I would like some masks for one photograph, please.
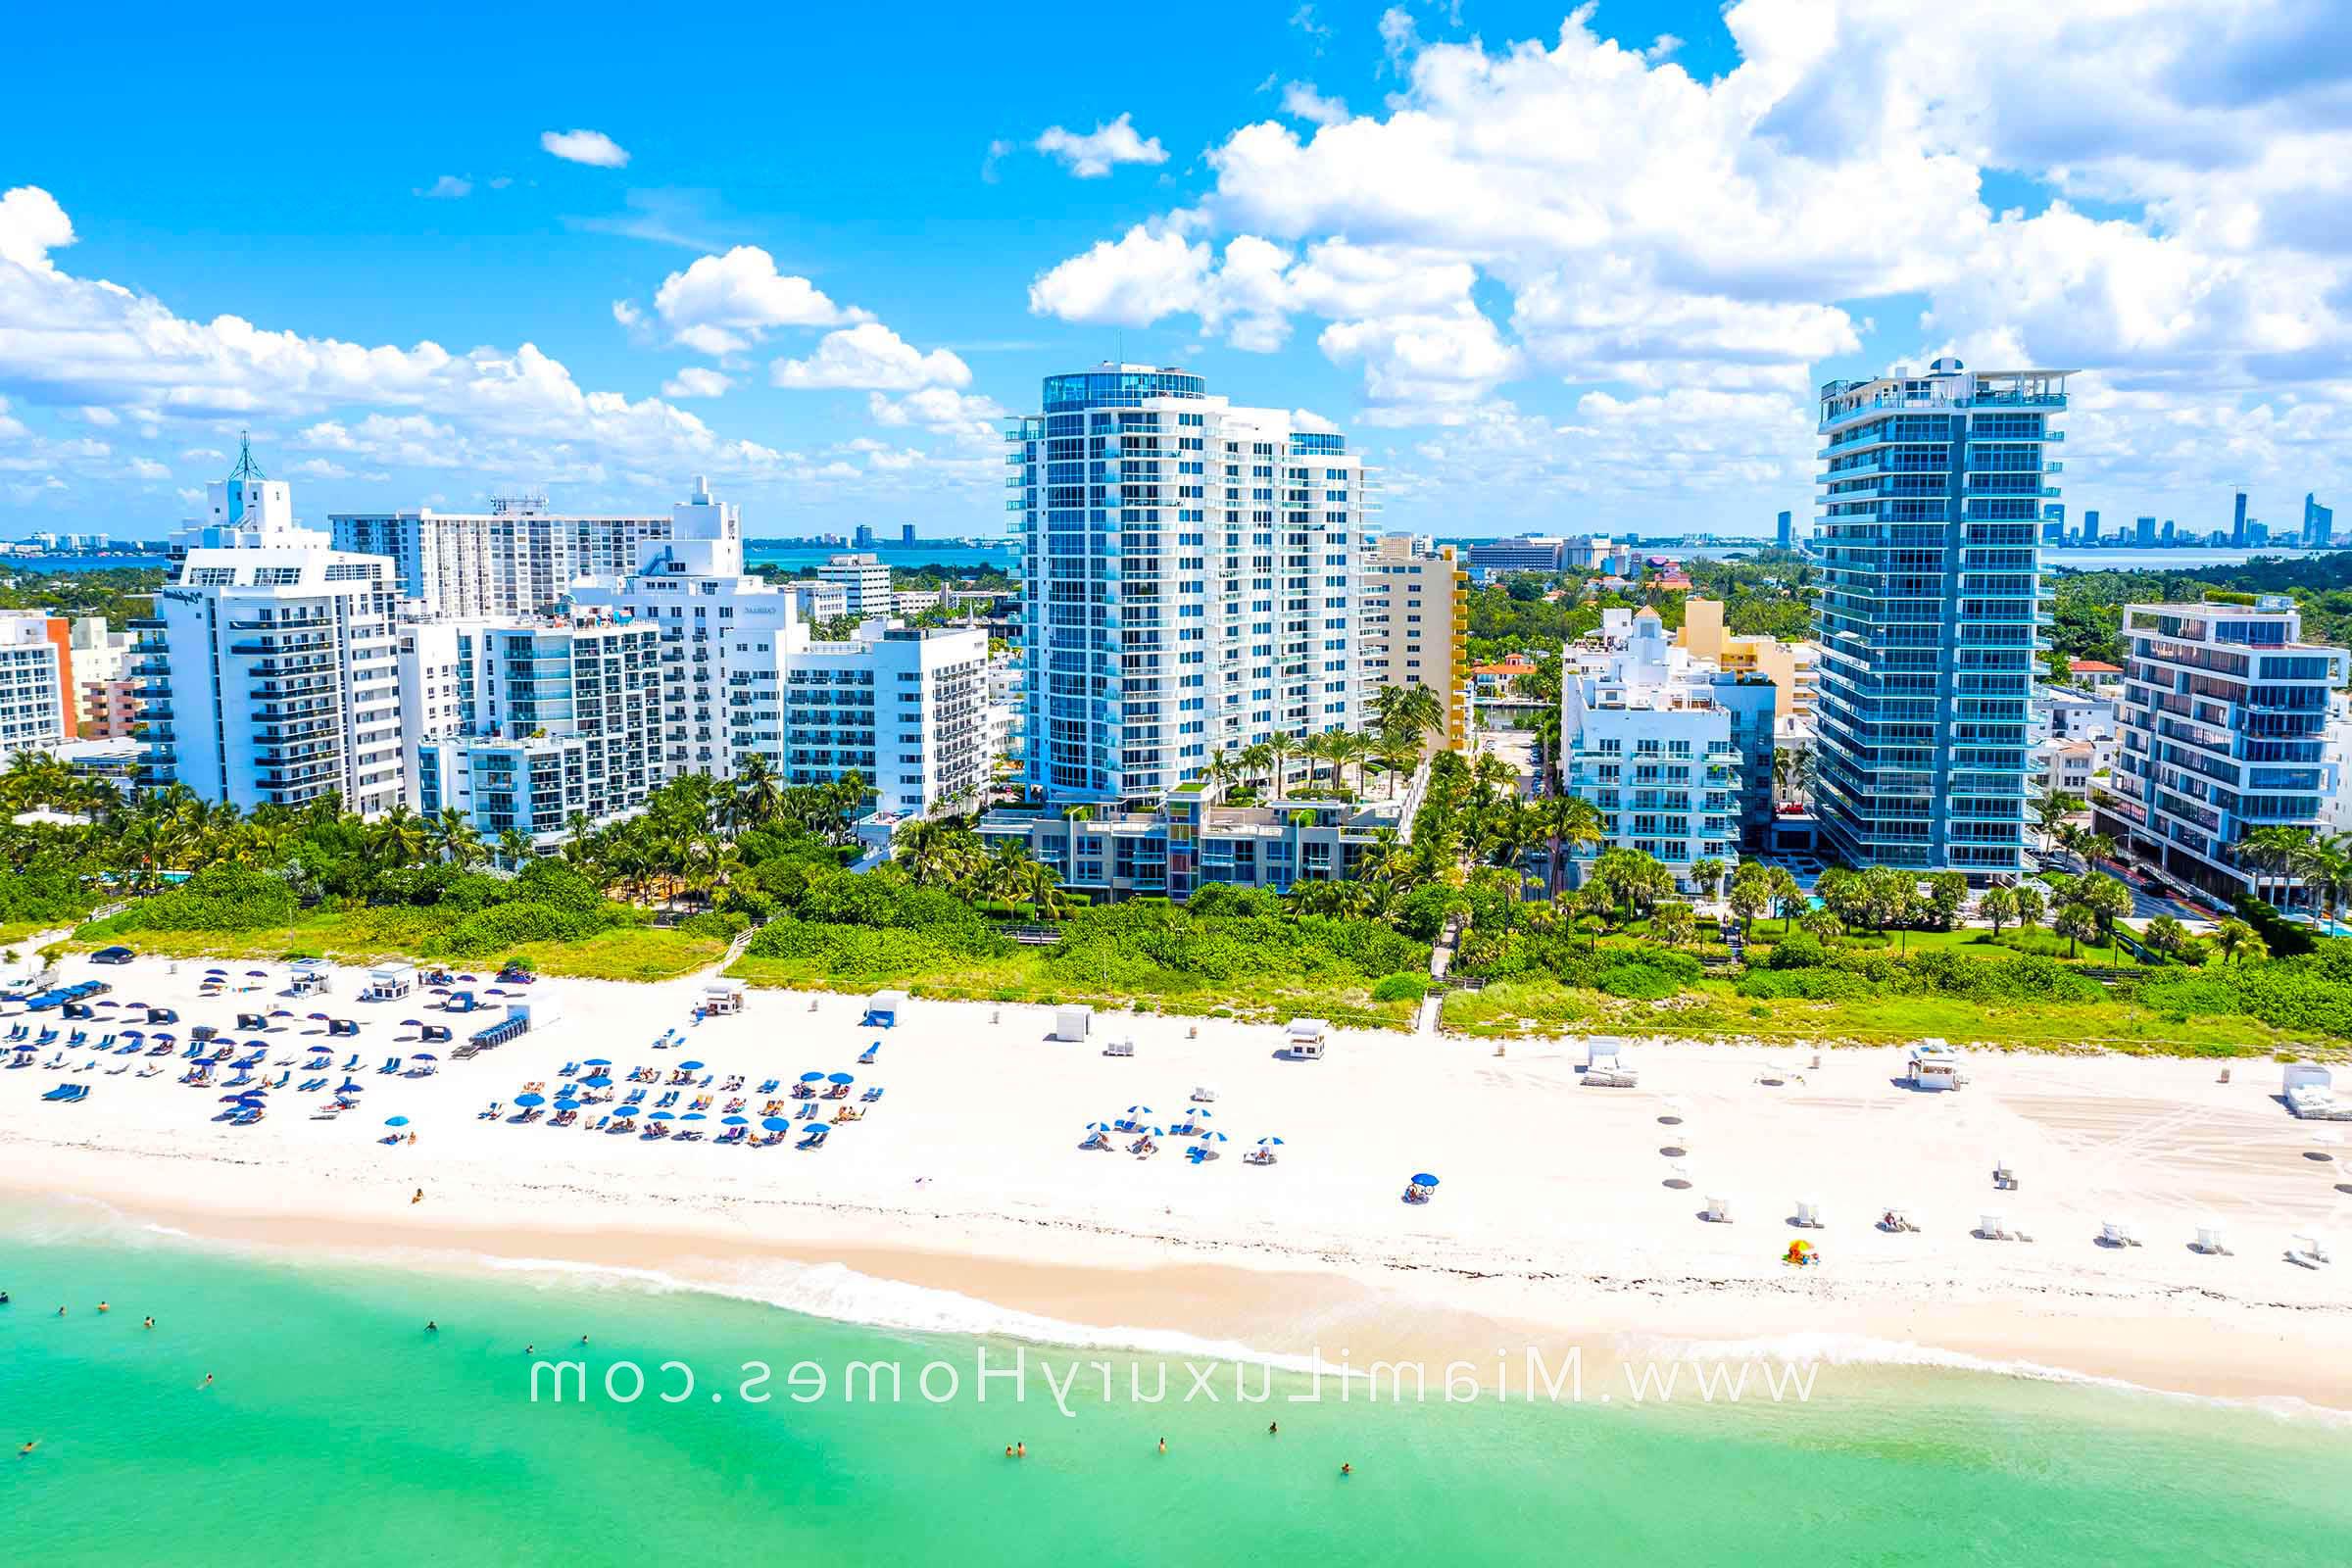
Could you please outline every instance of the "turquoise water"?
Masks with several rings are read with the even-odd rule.
[[[978,1342],[849,1328],[745,1301],[553,1278],[432,1274],[361,1264],[304,1265],[57,1233],[0,1250],[0,1516],[11,1561],[50,1565],[634,1563],[726,1558],[873,1564],[1343,1562],[1363,1564],[2341,1563],[2352,1541],[2352,1436],[2316,1422],[2104,1390],[1920,1372],[1827,1370],[1811,1404],[1638,1410],[1589,1405],[1291,1403],[1304,1379],[1276,1375],[1272,1404],[1236,1404],[1228,1367],[1221,1401],[1159,1404],[1071,1398],[1074,1419],[1057,1415],[1033,1364],[1026,1405],[998,1384],[981,1403],[968,1385]],[[952,1403],[744,1402],[738,1366],[766,1359],[779,1396],[788,1366],[879,1357],[962,1366],[966,1386]],[[524,1346],[576,1348],[585,1332],[590,1365],[676,1360],[698,1369],[704,1386],[683,1403],[532,1403]],[[1092,1354],[1029,1348],[1063,1364]]]

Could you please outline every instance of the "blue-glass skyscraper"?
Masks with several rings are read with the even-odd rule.
[[[1924,375],[1830,382],[1821,389],[1822,498],[1816,544],[1825,581],[1816,615],[1821,649],[1817,783],[1819,818],[1832,850],[1855,864],[1960,870],[1978,877],[2024,871],[2028,715],[2040,643],[2039,522],[2060,465],[2044,456],[2067,402],[2063,370],[1970,372],[1958,360],[1938,359]]]

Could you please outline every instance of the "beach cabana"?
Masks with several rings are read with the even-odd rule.
[[[1076,1043],[1085,1041],[1090,1035],[1094,1008],[1084,1005],[1062,1005],[1055,1009],[1055,1026],[1052,1039],[1060,1042]]]
[[[1959,1090],[1968,1081],[1961,1070],[1960,1059],[1944,1040],[1932,1038],[1923,1040],[1910,1054],[1908,1064],[1908,1081],[1913,1088],[1928,1091]]]
[[[1588,1041],[1588,1058],[1582,1082],[1591,1087],[1639,1087],[1638,1071],[1633,1062],[1623,1052],[1623,1042],[1612,1038],[1595,1038]]]
[[[289,987],[291,995],[302,996],[326,993],[331,990],[332,970],[321,959],[300,959],[291,966]]]
[[[862,1026],[890,1028],[894,1026],[906,1010],[907,1002],[906,993],[895,990],[877,991],[869,997],[862,1022]]]
[[[416,987],[416,971],[414,965],[403,962],[394,962],[371,967],[368,981],[361,993],[361,1000],[378,1002],[395,1000],[411,995]]]
[[[1327,1052],[1329,1026],[1325,1020],[1309,1017],[1291,1020],[1287,1030],[1288,1052],[1292,1058],[1303,1060],[1322,1059]]]
[[[705,1015],[725,1015],[743,1012],[746,1003],[746,993],[741,983],[734,981],[719,981],[705,986],[701,1007]]]

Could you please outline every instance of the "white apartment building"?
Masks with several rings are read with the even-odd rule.
[[[206,801],[296,807],[336,792],[348,809],[372,817],[404,798],[394,616],[400,593],[392,563],[384,558],[333,550],[327,532],[295,527],[288,485],[263,477],[247,451],[228,479],[209,485],[209,519],[182,532],[177,576],[157,595],[155,617],[140,622],[135,667],[141,676],[142,786],[184,783]]]
[[[574,606],[659,628],[662,677],[662,778],[694,771],[731,778],[744,755],[759,751],[790,783],[825,782],[856,771],[875,787],[879,811],[909,814],[975,794],[986,777],[980,713],[986,636],[976,630],[919,632],[870,620],[851,642],[816,642],[795,609],[797,597],[744,571],[740,521],[733,504],[716,503],[700,477],[693,497],[673,510],[669,539],[646,544],[633,573],[582,578],[571,587]]]
[[[897,608],[888,565],[871,553],[834,555],[817,567],[819,581],[834,585],[842,591],[846,608],[842,613],[861,616],[892,613]]]
[[[37,612],[0,612],[0,760],[25,750],[53,752],[74,735],[75,723],[74,693],[67,646],[67,623]]]
[[[403,733],[411,806],[429,815],[454,806],[488,840],[518,830],[542,850],[568,837],[575,814],[597,827],[637,810],[660,778],[662,688],[660,631],[655,625],[577,614],[533,620],[437,621],[404,624],[400,638]]]
[[[793,612],[811,625],[839,618],[849,613],[849,597],[842,584],[820,580],[813,581],[793,581],[782,585],[783,591],[793,599]]]
[[[1382,535],[1365,561],[1361,612],[1365,712],[1370,714],[1379,687],[1421,686],[1438,698],[1446,723],[1427,738],[1427,751],[1457,750],[1466,744],[1469,728],[1466,571],[1457,562],[1454,546],[1436,546],[1407,534]]]
[[[1008,505],[1023,545],[1025,657],[1028,662],[1025,782],[1052,804],[1153,800],[1200,771],[1211,749],[1233,752],[1271,736],[1358,727],[1366,685],[1359,616],[1367,496],[1364,466],[1337,433],[1298,429],[1289,411],[1239,407],[1207,394],[1203,377],[1180,369],[1105,363],[1092,370],[1045,378],[1042,412],[1007,424]]]
[[[475,617],[540,613],[554,608],[574,578],[584,575],[622,575],[633,569],[643,544],[667,538],[671,520],[663,515],[560,514],[547,512],[544,496],[495,498],[485,514],[444,514],[427,509],[382,514],[332,514],[329,519],[336,549],[387,557],[396,563],[401,593],[429,616]]]
[[[2250,832],[2273,825],[2314,830],[2324,825],[2342,782],[2338,760],[2328,742],[2336,693],[2352,670],[2352,657],[2342,649],[2301,642],[2300,610],[2285,596],[2264,596],[2254,603],[2132,604],[2123,611],[2122,635],[2127,647],[2119,750],[2107,788],[2093,804],[2094,828],[2181,880],[2230,899],[2253,891],[2259,870],[2238,848]]]
[[[1599,851],[1616,846],[1647,853],[1669,867],[1688,890],[1691,863],[1712,858],[1729,868],[1737,859],[1741,827],[1743,748],[1736,743],[1733,709],[1718,699],[1720,687],[1738,689],[1741,678],[1701,663],[1668,641],[1654,610],[1634,614],[1623,648],[1567,660],[1563,673],[1561,745],[1562,772],[1569,792],[1593,803],[1603,817],[1604,835],[1598,844],[1579,848],[1580,872]],[[1753,715],[1769,748],[1773,690],[1760,681],[1749,688],[1758,700]]]

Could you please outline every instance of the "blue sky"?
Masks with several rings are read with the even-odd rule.
[[[2238,483],[2275,524],[2342,483],[2352,360],[2347,47],[2324,4],[1995,0],[1937,13],[1888,0],[1545,6],[1264,4],[1054,14],[970,7],[701,9],[672,28],[638,8],[403,8],[396,25],[304,10],[44,9],[16,20],[0,144],[0,528],[164,532],[250,424],[266,468],[295,479],[298,511],[473,502],[496,489],[544,485],[562,506],[665,505],[705,470],[761,534],[915,522],[924,534],[996,533],[1003,521],[993,419],[1031,407],[1040,375],[1111,356],[1192,366],[1237,401],[1296,408],[1344,427],[1385,472],[1388,525],[1447,532],[1709,527],[1754,532],[1812,502],[1811,388],[1936,353],[2083,369],[2068,455],[2069,506],[2218,525]]]

